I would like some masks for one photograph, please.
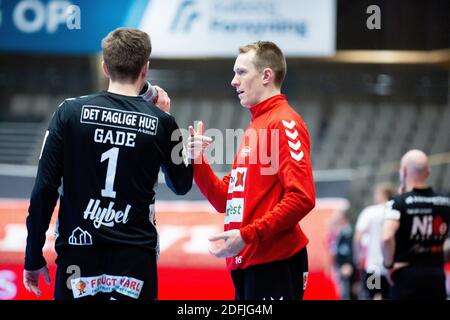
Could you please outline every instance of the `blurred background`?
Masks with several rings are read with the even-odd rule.
[[[186,128],[197,120],[203,120],[207,129],[245,129],[250,118],[248,111],[242,108],[230,83],[239,46],[258,40],[269,40],[277,43],[286,54],[288,70],[282,91],[307,124],[311,138],[313,167],[317,193],[317,206],[301,223],[310,241],[310,276],[306,299],[342,299],[336,275],[336,256],[334,230],[336,218],[343,214],[352,228],[362,208],[373,203],[373,188],[379,182],[398,184],[398,163],[402,154],[413,148],[421,149],[430,155],[431,171],[430,183],[435,189],[448,193],[450,186],[450,0],[412,1],[408,0],[151,0],[110,1],[106,0],[0,0],[0,299],[32,299],[21,283],[26,234],[25,219],[43,137],[51,115],[64,99],[107,89],[107,83],[101,71],[101,39],[118,26],[138,27],[150,34],[153,48],[149,80],[165,89],[172,99],[172,112],[180,127]],[[159,266],[159,299],[233,299],[233,289],[224,261],[209,255],[207,236],[223,229],[223,220],[203,198],[196,187],[185,197],[177,197],[170,193],[161,178],[157,194],[157,220],[161,243]],[[50,269],[54,274],[53,217],[45,250]],[[232,137],[215,146],[232,156],[239,143]],[[217,175],[224,175],[232,167],[230,162],[212,164]],[[51,287],[46,287],[43,298],[52,298]]]

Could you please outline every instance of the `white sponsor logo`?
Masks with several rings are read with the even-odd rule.
[[[121,294],[137,299],[142,289],[144,282],[141,280],[126,276],[113,276],[104,274],[99,276],[87,277],[80,277],[71,280],[71,287],[74,298],[79,298],[87,296],[93,296],[100,292],[107,293],[115,291]]]
[[[79,227],[77,227],[77,228],[73,230],[72,235],[69,237],[68,241],[70,245],[92,245],[92,237],[88,232],[83,230]]]
[[[237,168],[232,170],[229,184],[228,193],[232,193],[233,191],[242,192],[243,192],[245,188],[245,184],[247,168],[241,167],[242,168]]]
[[[90,200],[84,212],[84,219],[88,219],[93,220],[94,227],[98,229],[102,225],[109,227],[113,227],[117,223],[121,223],[126,224],[128,221],[128,215],[132,205],[127,205],[125,211],[117,211],[113,209],[115,203],[111,201],[107,208],[102,208],[99,206],[101,201],[99,200],[90,199]]]
[[[242,222],[243,215],[244,211],[244,199],[242,198],[234,198],[230,200],[227,200],[225,219],[225,224],[227,224],[231,222]]]
[[[301,146],[301,142],[297,139],[299,135],[298,131],[295,128],[296,123],[293,119],[289,122],[284,120],[282,120],[282,122],[286,129],[285,130],[286,136],[291,140],[288,140],[288,144],[290,149],[290,154],[292,158],[298,162],[302,159],[304,155],[303,151],[299,151],[299,150]]]
[[[429,203],[433,204],[437,206],[450,206],[450,199],[449,197],[439,196],[432,197],[420,196],[408,196],[405,200],[406,205],[407,204],[422,203]]]

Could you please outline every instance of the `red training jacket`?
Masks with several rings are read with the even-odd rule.
[[[299,221],[315,207],[315,192],[310,155],[310,140],[306,125],[300,116],[289,106],[285,96],[280,94],[272,97],[251,107],[252,118],[235,158],[232,171],[220,181],[204,158],[201,163],[194,165],[194,179],[200,190],[218,212],[226,213],[224,230],[240,229],[241,235],[247,245],[238,256],[227,258],[227,268],[231,270],[288,258],[303,249],[308,244],[308,239],[300,228]]]

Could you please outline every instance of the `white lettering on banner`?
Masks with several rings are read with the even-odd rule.
[[[245,185],[247,168],[243,167],[239,167],[232,170],[230,177],[229,185],[228,189],[228,193],[231,193],[235,191],[239,192],[243,192],[245,188]]]
[[[18,3],[13,12],[13,21],[18,30],[25,33],[33,33],[41,31],[44,27],[48,33],[53,33],[57,32],[59,26],[65,24],[68,30],[81,29],[81,12],[80,8],[69,1],[57,0],[59,1],[49,1],[46,5],[43,1],[33,0],[25,0]],[[26,13],[32,13],[31,15]]]
[[[11,300],[15,298],[17,294],[17,288],[15,283],[16,277],[16,273],[10,270],[0,270],[0,300]]]
[[[141,280],[126,276],[115,276],[104,274],[91,277],[83,277],[71,279],[71,287],[73,295],[75,299],[87,296],[93,296],[100,292],[109,293],[114,291],[130,297],[136,299],[138,298],[142,289],[144,282]]]
[[[277,43],[287,56],[332,56],[335,51],[335,40],[336,0],[328,0],[313,1],[307,0],[218,0],[214,1],[206,0],[186,0],[178,1],[152,0],[144,14],[139,29],[146,31],[152,31],[152,40],[160,44],[152,53],[156,57],[195,57],[204,56],[235,57],[234,48],[238,47],[243,43],[249,43],[262,39],[277,39]],[[206,37],[210,41],[203,41]],[[165,16],[159,13],[166,12]]]
[[[225,224],[227,224],[235,222],[242,222],[243,215],[244,211],[244,198],[234,198],[230,200],[227,200],[226,209],[225,220]]]
[[[121,223],[126,224],[128,221],[128,215],[132,205],[127,205],[125,211],[116,211],[113,209],[115,202],[110,202],[108,208],[102,208],[99,206],[102,201],[98,200],[90,199],[85,211],[84,212],[84,219],[89,219],[93,221],[94,227],[98,229],[102,225],[109,227],[113,227],[115,223]]]

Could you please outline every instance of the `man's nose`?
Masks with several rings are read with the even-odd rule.
[[[239,84],[236,76],[234,76],[231,82],[231,84],[233,87],[237,87],[238,85]]]

